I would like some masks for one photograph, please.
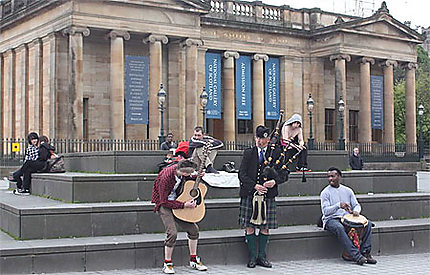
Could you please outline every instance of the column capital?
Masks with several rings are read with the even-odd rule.
[[[375,60],[374,58],[366,57],[362,57],[358,59],[359,63],[365,64],[366,63],[371,63],[369,64],[373,65],[375,64]]]
[[[7,58],[13,54],[14,50],[13,49],[9,49],[4,52],[3,53],[3,57],[6,58]]]
[[[34,47],[40,45],[41,41],[41,39],[39,38],[37,38],[28,43],[28,47]]]
[[[404,64],[404,68],[410,70],[415,69],[415,71],[418,67],[418,63],[413,62],[409,62]]]
[[[225,51],[223,55],[225,59],[226,58],[235,57],[233,58],[238,59],[240,55],[239,54],[238,52],[232,51]]]
[[[130,39],[130,35],[129,32],[121,30],[112,30],[107,34],[107,38],[114,39],[118,37],[125,39],[123,40],[128,40]]]
[[[195,46],[199,47],[203,45],[203,41],[199,39],[195,39],[189,38],[185,40],[181,43],[181,46],[185,47],[186,46],[190,47],[191,46],[195,45]]]
[[[267,62],[269,59],[268,55],[264,54],[254,54],[253,56],[253,60],[257,61],[259,60],[263,60]]]
[[[90,29],[86,27],[72,26],[71,26],[62,30],[63,35],[74,35],[78,33],[79,33],[86,37],[90,35]]]
[[[384,67],[396,67],[398,66],[398,62],[393,60],[386,60],[381,62],[380,61],[379,66]]]
[[[147,44],[150,43],[160,42],[164,44],[167,44],[168,42],[168,37],[164,35],[150,34],[150,35],[143,39],[143,43]]]
[[[203,46],[204,47],[198,47],[197,51],[198,50],[200,52],[207,52],[208,48]]]
[[[330,61],[337,60],[346,60],[347,62],[351,61],[351,56],[347,54],[334,54],[336,55],[331,55],[330,57]]]
[[[27,48],[26,44],[22,44],[18,46],[15,50],[16,53],[19,53],[23,51]]]

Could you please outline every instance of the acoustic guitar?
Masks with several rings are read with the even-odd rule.
[[[201,183],[201,173],[205,167],[205,165],[210,149],[211,144],[208,141],[203,148],[203,158],[199,168],[198,169],[198,175],[195,181],[191,180],[184,183],[183,191],[176,200],[183,202],[188,201],[192,199],[195,201],[197,206],[195,208],[173,209],[172,210],[175,217],[183,221],[192,223],[196,223],[202,220],[205,214],[205,209],[204,198],[207,192],[207,188],[205,184]]]

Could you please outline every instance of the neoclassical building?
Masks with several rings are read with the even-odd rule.
[[[393,68],[399,65],[406,70],[406,143],[416,144],[416,111],[415,92],[416,46],[424,41],[421,35],[392,17],[385,3],[370,17],[362,18],[322,11],[318,8],[298,9],[287,6],[268,6],[258,1],[250,2],[229,0],[2,0],[0,6],[0,42],[1,138],[23,138],[30,130],[58,138],[99,139],[157,139],[160,129],[160,114],[157,94],[162,83],[166,93],[164,127],[179,139],[189,138],[195,125],[201,125],[203,117],[200,104],[200,95],[204,86],[209,96],[207,111],[208,132],[223,141],[249,140],[256,125],[263,124],[273,125],[279,115],[279,109],[284,109],[287,117],[295,113],[302,114],[306,138],[309,133],[309,119],[306,102],[310,93],[314,101],[313,118],[313,133],[317,142],[336,141],[341,130],[337,104],[341,98],[345,103],[343,130],[347,141],[394,143]]]

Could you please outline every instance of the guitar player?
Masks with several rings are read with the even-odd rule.
[[[183,221],[175,218],[171,209],[195,208],[197,203],[193,200],[182,202],[176,200],[182,183],[194,173],[197,166],[192,160],[182,160],[177,164],[162,170],[154,181],[152,196],[152,203],[155,203],[154,211],[158,214],[165,228],[166,236],[164,251],[165,258],[162,271],[166,274],[173,274],[175,273],[172,261],[172,256],[177,236],[177,224],[187,232],[190,255],[190,267],[200,271],[206,271],[207,267],[202,264],[200,257],[197,256],[197,246],[199,235],[199,229],[197,224]]]

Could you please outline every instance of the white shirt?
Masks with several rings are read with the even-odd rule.
[[[181,182],[182,181],[181,178],[180,178],[175,175],[176,182],[174,187],[170,194],[169,193],[168,200],[171,201],[176,200],[177,197],[176,190]]]

